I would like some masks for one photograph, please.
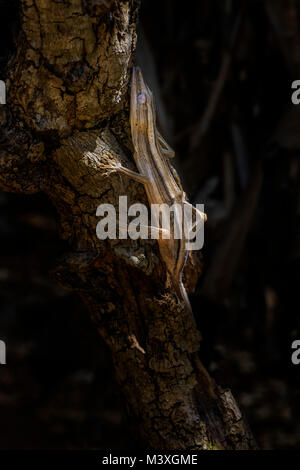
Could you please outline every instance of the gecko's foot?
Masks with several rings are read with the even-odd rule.
[[[101,168],[104,169],[112,171],[120,171],[120,170],[122,166],[120,162],[113,161],[115,162],[111,162],[101,163]]]

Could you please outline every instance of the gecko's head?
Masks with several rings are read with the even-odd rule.
[[[145,83],[140,67],[133,67],[132,77],[131,94],[131,112],[131,125],[138,125],[146,128],[147,124],[148,117],[148,113],[149,105],[154,113],[154,103],[153,96],[151,91]]]

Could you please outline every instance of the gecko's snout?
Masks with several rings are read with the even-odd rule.
[[[134,67],[134,76],[136,83],[137,89],[140,93],[146,89],[145,83],[144,80],[141,69],[138,65],[137,67]]]

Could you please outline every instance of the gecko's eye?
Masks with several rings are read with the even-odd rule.
[[[145,104],[146,102],[146,95],[144,93],[140,93],[138,96],[138,103],[141,104]]]

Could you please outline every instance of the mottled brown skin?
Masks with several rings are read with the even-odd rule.
[[[59,2],[52,0],[22,0],[20,10],[20,28],[14,57],[8,65],[7,90],[7,106],[0,106],[0,186],[3,190],[29,194],[44,191],[55,204],[60,220],[60,235],[70,243],[70,252],[58,263],[53,275],[59,283],[79,293],[103,339],[110,348],[115,367],[115,373],[129,410],[147,447],[155,449],[255,449],[255,444],[230,392],[220,390],[208,375],[198,357],[200,338],[193,316],[182,308],[172,290],[165,288],[166,271],[155,241],[138,241],[122,240],[102,242],[96,238],[96,207],[103,202],[117,203],[119,195],[127,194],[130,202],[147,202],[143,187],[115,173],[108,174],[102,164],[113,160],[133,169],[128,110],[128,85],[136,39],[138,0],[121,0],[117,2],[81,1]],[[201,267],[198,257],[193,256],[186,265],[185,275],[188,291],[194,291]]]

